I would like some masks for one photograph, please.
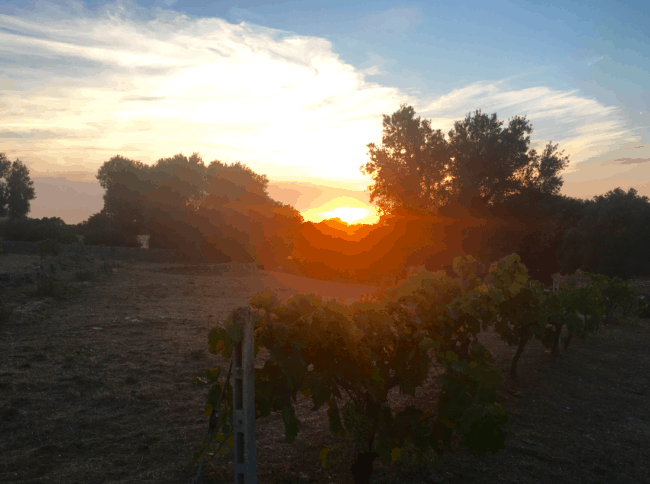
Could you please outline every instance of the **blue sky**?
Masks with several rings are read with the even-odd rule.
[[[539,148],[551,140],[569,155],[572,163],[564,173],[564,193],[585,198],[614,188],[631,186],[650,196],[650,6],[609,2],[453,2],[453,6],[421,2],[197,2],[168,0],[151,2],[0,2],[0,151],[28,162],[34,177],[66,177],[59,196],[52,182],[33,203],[33,216],[65,199],[58,216],[75,208],[75,220],[84,212],[73,205],[74,183],[87,183],[103,161],[118,153],[148,163],[175,153],[199,151],[205,160],[240,161],[269,176],[275,197],[285,197],[314,221],[342,205],[358,210],[371,208],[362,190],[370,181],[357,170],[366,160],[366,144],[381,139],[381,114],[390,114],[406,102],[445,133],[470,111],[496,112],[500,120],[526,115],[533,125],[532,145]],[[88,187],[79,189],[79,200],[89,200]]]

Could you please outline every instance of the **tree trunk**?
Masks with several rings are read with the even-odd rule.
[[[529,340],[531,335],[529,331],[522,330],[518,346],[517,351],[512,360],[511,365],[510,374],[511,378],[516,378],[516,367],[521,355],[523,352],[525,346]]]
[[[373,461],[379,454],[371,451],[369,452],[357,452],[357,459],[351,467],[350,469],[354,479],[354,484],[370,484],[370,480],[373,470]]]
[[[566,351],[573,336],[573,334],[571,330],[569,330],[567,338],[564,343],[564,351]]]

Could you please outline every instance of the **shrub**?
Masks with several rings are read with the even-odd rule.
[[[37,243],[38,250],[40,256],[42,260],[49,256],[56,257],[61,253],[61,249],[59,244],[56,239],[45,239],[47,240],[42,240]]]
[[[76,226],[76,231],[83,236],[85,245],[93,245],[115,247],[139,247],[140,245],[136,235],[137,231],[130,230],[126,231],[120,227],[112,216],[105,212],[101,211],[92,215],[85,221]]]
[[[90,245],[114,247],[140,247],[140,244],[136,236],[127,236],[120,230],[111,226],[104,228],[99,228],[88,231],[84,235],[84,242],[86,245]]]
[[[21,218],[10,219],[0,224],[0,233],[7,241],[20,241],[35,242],[43,240],[52,239],[64,244],[71,244],[77,241],[73,228],[65,224],[63,220],[57,217],[49,218],[45,217],[41,219]]]
[[[59,299],[63,297],[64,293],[64,288],[62,284],[51,277],[38,281],[37,286],[35,293],[35,296],[40,297],[51,297]]]

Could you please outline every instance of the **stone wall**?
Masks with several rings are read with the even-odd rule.
[[[112,259],[145,262],[172,263],[180,261],[175,251],[168,249],[152,249],[125,247],[83,246],[75,244],[60,244],[64,255],[73,255],[80,254],[85,250],[87,256],[98,259]],[[11,241],[2,241],[0,243],[6,252],[12,254],[19,254],[38,255],[38,248],[36,242]]]

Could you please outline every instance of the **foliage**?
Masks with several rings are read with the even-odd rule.
[[[490,268],[490,273],[485,280],[493,287],[502,291],[506,296],[497,306],[498,313],[494,323],[494,328],[504,342],[510,345],[517,344],[518,348],[516,353],[511,362],[510,377],[516,377],[516,366],[525,346],[533,335],[540,335],[547,329],[547,316],[545,310],[545,286],[538,281],[530,280],[526,267],[517,256],[500,260]]]
[[[494,113],[491,117],[478,111],[461,121],[456,121],[447,141],[440,130],[434,131],[429,121],[416,118],[413,107],[403,105],[391,117],[384,115],[381,145],[368,144],[370,161],[360,167],[361,172],[372,177],[373,185],[369,186],[371,202],[375,201],[383,214],[392,213],[398,207],[419,207],[426,212],[433,213],[440,207],[456,200],[466,207],[474,205],[491,205],[505,201],[510,196],[525,191],[558,194],[563,182],[558,173],[568,165],[568,158],[557,152],[557,146],[549,142],[541,154],[529,148],[532,127],[525,118],[514,117],[505,129]]]
[[[594,199],[584,208],[584,216],[576,226],[565,233],[557,255],[562,267],[571,273],[580,268],[587,271],[625,279],[650,275],[650,203],[648,197],[638,196],[636,190],[631,187],[627,193],[618,188]]]
[[[548,285],[552,285],[552,275],[562,270],[556,255],[565,232],[576,226],[581,219],[587,202],[562,195],[540,193],[530,190],[509,197],[501,211],[511,218],[505,226],[501,225],[489,231],[483,231],[469,236],[474,244],[486,249],[495,247],[498,239],[511,241],[511,245],[505,249],[518,253],[526,266],[531,277]],[[517,238],[504,236],[504,232],[520,227]],[[500,217],[501,207],[490,210],[493,216]],[[492,260],[501,257],[503,253],[493,257]],[[473,249],[464,245],[466,252]]]
[[[135,234],[128,231],[123,230],[113,216],[104,210],[92,215],[85,221],[81,223],[77,226],[77,231],[83,235],[85,245],[100,245],[114,247],[139,247],[140,245]]]
[[[56,280],[53,276],[49,275],[51,276],[45,278],[38,281],[34,295],[37,297],[52,297],[58,299],[64,298],[66,288],[61,282]]]
[[[446,189],[450,183],[445,179],[445,164],[447,160],[447,146],[441,131],[432,129],[430,121],[415,117],[415,111],[412,107],[404,105],[391,116],[383,116],[382,144],[378,147],[373,143],[367,144],[370,161],[360,167],[361,173],[371,175],[374,185],[369,186],[371,203],[376,201],[377,205],[384,214],[393,213],[397,207],[411,208],[415,206],[442,205],[450,198]]]
[[[19,218],[24,217],[30,212],[30,201],[35,198],[35,192],[33,186],[33,182],[30,177],[28,168],[23,162],[17,159],[12,163],[8,160],[5,153],[0,153],[0,217],[7,215],[12,218]]]
[[[52,239],[64,244],[76,243],[77,239],[76,235],[71,227],[67,226],[63,220],[57,217],[46,218],[38,219],[25,218],[9,219],[0,225],[0,232],[6,240],[17,241],[37,242],[41,240]]]
[[[357,449],[357,461],[351,470],[358,476],[371,474],[373,456],[379,456],[387,463],[400,459],[403,446],[413,441],[421,455],[428,447],[441,454],[461,444],[476,452],[495,452],[504,445],[505,433],[500,429],[509,419],[495,397],[502,378],[489,352],[481,345],[475,335],[495,317],[497,301],[516,294],[522,285],[516,281],[502,290],[487,286],[474,275],[476,260],[469,257],[455,260],[454,269],[459,278],[453,279],[442,272],[430,273],[425,271],[414,274],[396,289],[380,291],[349,307],[335,301],[324,302],[316,295],[298,294],[282,305],[277,296],[267,291],[251,298],[250,304],[261,312],[255,328],[255,354],[262,346],[272,353],[263,368],[255,370],[255,397],[257,418],[264,417],[275,411],[283,415],[287,442],[294,442],[301,423],[295,416],[294,407],[298,391],[311,400],[315,410],[327,404],[330,430],[333,435],[354,439]],[[397,413],[391,410],[387,395],[392,388],[398,388],[401,393],[414,396],[416,389],[426,381],[431,364],[430,352],[445,370],[439,377],[442,387],[441,397],[433,409],[423,410],[411,406]],[[229,322],[225,327],[216,327],[211,331],[208,347],[212,353],[230,357],[234,333]],[[207,373],[207,384],[221,385]],[[209,397],[206,412],[215,404]],[[341,398],[348,401],[340,407]],[[214,387],[215,396],[221,387]]]
[[[429,448],[441,455],[461,445],[476,453],[495,452],[504,446],[506,433],[502,430],[509,417],[495,397],[502,378],[489,351],[478,342],[477,334],[492,326],[506,343],[520,346],[510,368],[515,377],[517,360],[531,336],[540,339],[549,350],[566,349],[572,337],[582,338],[597,329],[607,312],[617,305],[628,309],[635,300],[634,294],[622,280],[587,273],[594,283],[583,288],[570,283],[554,293],[548,293],[538,281],[531,280],[518,255],[512,254],[492,264],[486,277],[482,280],[476,276],[477,262],[473,257],[455,258],[453,266],[456,279],[443,272],[413,271],[405,282],[395,288],[364,295],[358,303],[346,306],[336,301],[324,301],[317,295],[297,294],[283,304],[278,296],[267,290],[251,298],[249,302],[259,312],[255,327],[255,355],[263,347],[271,352],[262,369],[255,369],[255,402],[257,419],[280,411],[284,420],[287,442],[294,442],[300,427],[294,408],[298,391],[311,400],[315,411],[327,404],[331,435],[353,439],[358,458],[351,469],[357,483],[372,472],[372,460],[378,455],[386,464],[403,460],[407,446],[413,443],[420,460]],[[438,374],[441,390],[438,401],[428,410],[410,406],[396,414],[391,408],[386,395],[395,387],[403,394],[412,395],[426,380],[431,364],[431,355],[444,370]],[[233,343],[241,339],[241,330],[230,321],[212,329],[207,349],[228,359],[231,355]],[[204,382],[213,386],[206,407],[206,416],[211,412],[222,389],[216,370],[208,370]],[[328,460],[328,448],[318,454],[325,467]],[[568,338],[561,342],[559,336],[563,326],[567,326]],[[232,398],[232,390],[225,385],[226,398]]]
[[[617,307],[622,308],[626,316],[631,312],[638,316],[643,313],[643,306],[637,304],[638,298],[635,291],[627,285],[627,282],[617,277],[610,278],[601,274],[585,273],[592,280],[592,284],[600,291],[600,302],[606,323],[610,323]]]
[[[166,248],[175,250],[185,259],[215,263],[232,261],[253,262],[271,267],[282,264],[293,251],[293,241],[303,219],[293,207],[273,201],[268,195],[268,178],[264,175],[259,175],[242,163],[225,164],[215,159],[206,166],[198,153],[193,153],[189,158],[181,154],[168,158],[161,158],[152,167],[117,155],[100,167],[97,177],[105,191],[102,216],[111,221],[110,230],[91,231],[86,240],[108,240],[112,243],[130,245],[137,235],[143,233],[150,235],[149,247],[154,248]]]
[[[57,240],[55,239],[45,239],[47,240],[42,240],[37,243],[37,247],[39,252],[40,257],[42,260],[48,257],[48,256],[55,257],[61,254],[62,250]]]

